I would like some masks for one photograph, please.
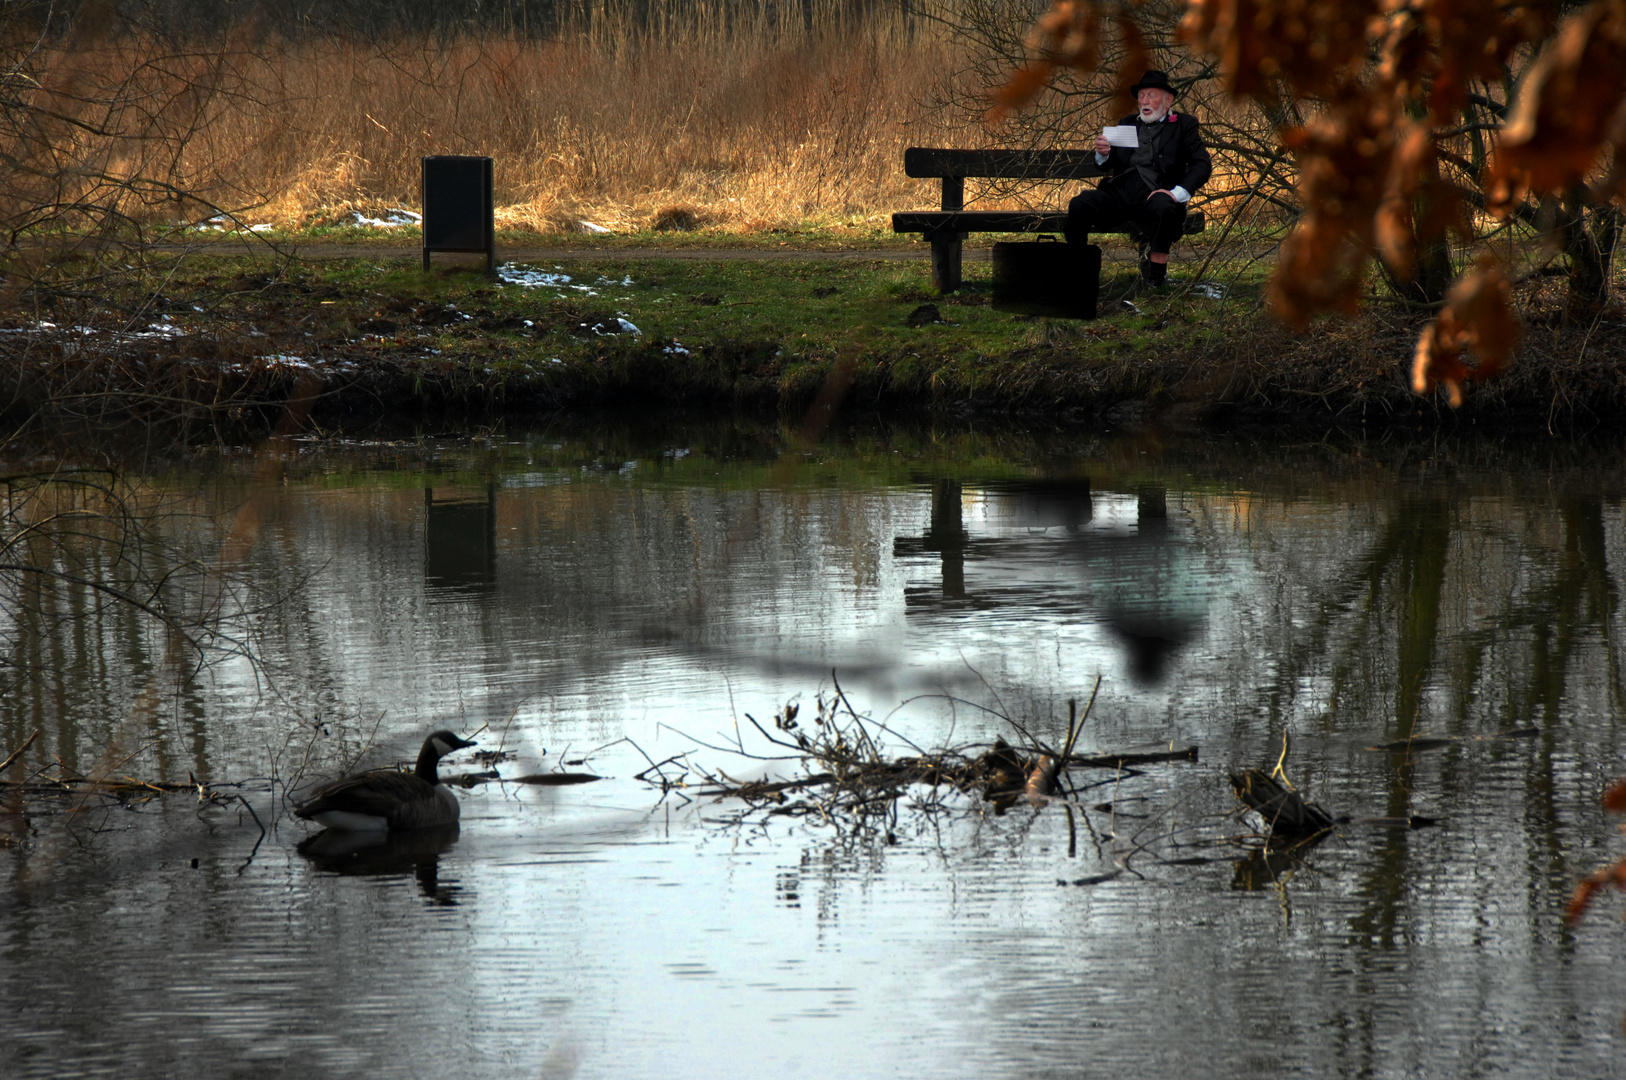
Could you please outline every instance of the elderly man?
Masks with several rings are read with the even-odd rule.
[[[1065,231],[1069,242],[1086,242],[1088,233],[1130,222],[1148,236],[1149,253],[1140,265],[1141,279],[1155,289],[1165,285],[1170,247],[1181,234],[1188,201],[1211,176],[1211,162],[1195,117],[1170,111],[1176,95],[1164,71],[1148,70],[1132,88],[1139,110],[1120,121],[1120,126],[1132,126],[1137,136],[1134,148],[1111,145],[1104,132],[1094,139],[1096,161],[1108,175],[1097,188],[1085,191],[1071,201]]]

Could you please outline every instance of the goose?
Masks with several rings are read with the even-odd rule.
[[[425,739],[412,774],[389,769],[375,770],[334,781],[315,790],[309,798],[295,809],[295,815],[333,829],[367,832],[403,831],[448,825],[458,821],[460,809],[456,795],[438,780],[437,761],[455,750],[476,745],[446,730],[437,730]]]

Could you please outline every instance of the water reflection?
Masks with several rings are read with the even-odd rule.
[[[462,888],[456,879],[442,881],[439,876],[439,859],[460,837],[460,825],[454,824],[399,832],[366,832],[326,829],[301,841],[296,850],[317,869],[334,874],[377,878],[412,877],[425,898],[438,905],[455,906]]]
[[[1626,544],[1620,448],[1069,442],[891,429],[788,454],[776,429],[537,433],[496,445],[315,446],[289,457],[274,486],[233,461],[156,472],[141,483],[194,505],[151,526],[204,562],[221,539],[204,524],[255,498],[264,525],[244,550],[240,588],[263,666],[166,664],[163,636],[143,615],[64,583],[5,611],[0,760],[38,727],[41,738],[7,773],[0,893],[0,1034],[19,1076],[196,1073],[228,1060],[262,1072],[392,1075],[531,1076],[566,1057],[582,1078],[750,1070],[767,1075],[1187,1073],[1195,1059],[1212,1075],[1613,1075],[1626,990],[1617,922],[1601,916],[1569,929],[1559,915],[1574,879],[1618,851],[1596,795],[1623,760],[1619,580]],[[812,814],[737,827],[727,804],[660,802],[630,777],[671,756],[745,780],[797,768],[721,749],[792,697],[813,695],[832,665],[857,707],[925,747],[1011,736],[1010,727],[952,699],[991,703],[1056,739],[1070,698],[1106,675],[1081,751],[1201,744],[1201,759],[1109,777],[1070,837],[1065,814],[904,807],[888,844],[837,832]],[[543,770],[586,757],[605,782],[575,789],[492,784],[468,793],[457,843],[353,848],[321,836],[297,853],[267,785],[246,790],[271,829],[266,843],[238,806],[192,807],[185,793],[53,819],[16,786],[55,763],[186,782],[334,774],[365,745],[408,756],[426,729],[480,726]],[[1292,778],[1335,815],[1440,819],[1441,829],[1344,826],[1313,850],[1235,858],[1227,771],[1273,763],[1287,734]],[[1369,753],[1363,748],[1416,736],[1437,753]],[[1168,859],[1114,854],[1176,834]]]
[[[496,484],[488,483],[483,491],[462,489],[450,485],[442,487],[438,495],[434,486],[424,487],[425,531],[424,554],[424,576],[429,584],[477,592],[491,589],[496,584]]]
[[[941,599],[944,604],[965,599],[964,562],[971,537],[964,527],[962,502],[963,490],[960,482],[950,479],[939,479],[931,485],[929,525],[920,538],[896,537],[893,542],[894,558],[905,558],[922,553],[935,553],[941,558]]]
[[[1124,644],[1128,674],[1141,686],[1160,684],[1172,660],[1202,632],[1206,620],[1210,591],[1200,577],[1199,556],[1189,543],[1172,530],[1168,519],[1166,489],[1162,484],[1142,483],[1136,493],[1136,527],[1132,533],[1111,538],[1109,549],[1094,562],[1104,581],[1104,619]]]
[[[1092,485],[1086,477],[995,482],[969,491],[956,479],[932,482],[930,524],[921,536],[897,536],[891,545],[895,560],[937,558],[942,580],[939,589],[905,588],[910,612],[929,615],[1006,608],[1019,617],[1023,609],[1110,628],[1122,648],[1124,670],[1141,686],[1160,684],[1172,659],[1202,633],[1213,588],[1203,568],[1199,550],[1168,521],[1166,488],[1160,483],[1139,484],[1133,519],[1097,520]],[[980,528],[973,530],[966,525],[967,504],[975,510]],[[966,585],[968,560],[973,570],[973,588]]]
[[[1319,833],[1311,837],[1284,844],[1279,843],[1255,848],[1246,857],[1235,862],[1232,889],[1240,891],[1257,891],[1280,888],[1306,865],[1309,855],[1328,837],[1329,833]]]

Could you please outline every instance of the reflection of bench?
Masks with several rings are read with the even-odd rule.
[[[1019,233],[1062,233],[1066,217],[1065,211],[968,211],[964,209],[964,180],[969,177],[1023,180],[1078,180],[1103,176],[1092,150],[971,150],[908,148],[904,156],[904,173],[911,178],[942,178],[942,210],[894,213],[892,217],[895,233],[922,233],[931,244],[932,283],[942,292],[950,292],[961,286],[961,242],[972,232]],[[1184,231],[1187,236],[1205,230],[1204,212],[1191,210],[1185,218]],[[1110,231],[1132,234],[1128,227]]]

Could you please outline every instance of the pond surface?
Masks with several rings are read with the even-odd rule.
[[[314,442],[170,462],[135,477],[155,551],[231,570],[225,590],[179,574],[162,588],[220,605],[256,663],[210,643],[199,662],[149,617],[72,584],[6,594],[0,756],[42,732],[15,765],[0,821],[0,1038],[7,1076],[1133,1076],[1614,1076],[1626,1057],[1626,930],[1609,895],[1574,929],[1562,913],[1577,878],[1626,852],[1598,796],[1623,774],[1621,569],[1626,562],[1621,446],[1259,442],[901,432],[842,433],[804,450],[776,430],[717,423],[656,431],[540,431],[486,441]],[[667,775],[789,778],[801,769],[756,730],[796,701],[805,722],[838,685],[890,754],[1032,736],[1056,743],[1100,676],[1080,753],[1199,747],[1199,760],[1072,773],[1092,811],[994,811],[976,797],[914,792],[880,830],[668,793],[637,779],[656,760]],[[346,766],[407,760],[436,726],[476,735],[505,778],[566,768],[606,777],[578,787],[492,782],[463,791],[461,831],[324,855],[295,849],[314,829],[289,816],[289,792]],[[1248,845],[1227,773],[1277,764],[1287,735],[1286,774],[1335,815],[1434,819],[1418,829],[1347,822],[1312,851],[1266,856]],[[255,813],[182,794],[67,804],[15,786],[56,763],[85,775],[234,784]],[[1408,754],[1367,747],[1422,736],[1443,740]],[[442,772],[480,769],[465,751]]]

